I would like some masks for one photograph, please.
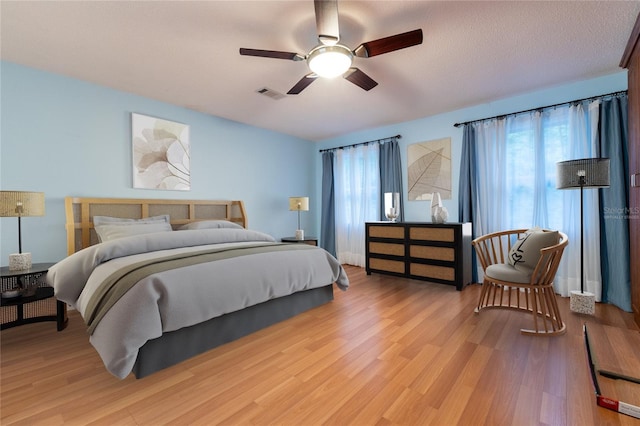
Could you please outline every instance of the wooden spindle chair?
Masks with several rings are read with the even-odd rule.
[[[483,287],[475,312],[479,313],[482,309],[494,308],[515,310],[531,313],[533,317],[533,329],[521,329],[521,333],[536,335],[557,335],[565,333],[566,327],[558,308],[553,283],[563,252],[568,243],[567,235],[559,231],[557,244],[540,249],[540,256],[533,270],[517,268],[509,264],[509,253],[518,239],[524,237],[530,230],[524,229],[497,232],[485,235],[472,241],[484,273]]]

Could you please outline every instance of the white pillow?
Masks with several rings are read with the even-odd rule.
[[[172,231],[172,228],[170,224],[165,222],[153,222],[149,223],[139,222],[113,222],[109,224],[94,226],[100,242],[104,242],[129,236],[160,232]]]
[[[558,244],[559,240],[559,235],[558,231],[547,231],[539,229],[529,229],[526,233],[522,234],[511,248],[509,252],[508,263],[515,267],[525,267],[529,269],[534,269],[540,257],[540,249]]]
[[[94,226],[117,223],[152,223],[159,222],[170,223],[170,215],[160,215],[158,216],[150,217],[138,219],[122,218],[105,216],[93,216],[93,222]]]
[[[211,229],[228,228],[235,229],[244,229],[241,225],[225,220],[203,220],[189,223],[182,226],[177,229],[182,230],[188,230]]]

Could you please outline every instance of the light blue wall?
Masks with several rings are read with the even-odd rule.
[[[316,143],[246,125],[81,81],[1,61],[0,66],[0,138],[0,187],[4,190],[44,191],[46,199],[46,216],[22,219],[23,251],[31,251],[34,262],[57,261],[66,256],[64,196],[189,199],[240,199],[245,201],[250,228],[262,231],[277,237],[292,235],[297,227],[297,214],[288,210],[288,196],[310,195],[314,201]],[[133,112],[184,123],[190,126],[192,186],[191,192],[132,189],[131,118]],[[17,218],[1,218],[0,223],[1,240],[0,264],[7,265],[9,253],[17,252]],[[302,215],[302,224],[309,236],[319,219],[314,210]]]
[[[66,256],[63,198],[68,195],[102,197],[197,199],[240,199],[245,200],[250,227],[278,237],[292,234],[297,222],[296,214],[287,210],[289,195],[310,195],[311,211],[302,215],[302,226],[308,235],[317,234],[320,227],[321,157],[318,150],[401,134],[400,142],[403,165],[406,169],[406,148],[409,144],[447,137],[452,137],[453,199],[444,201],[453,222],[458,217],[457,196],[462,130],[453,124],[627,89],[627,71],[390,126],[371,129],[316,143],[261,129],[111,89],[5,62],[0,63],[0,189],[43,191],[46,196],[46,216],[23,219],[23,250],[32,252],[35,262],[56,261]],[[132,188],[130,116],[132,112],[158,117],[189,124],[192,149],[192,190],[188,192],[142,190]],[[17,218],[1,218],[0,264],[7,265],[8,254],[17,251]],[[427,222],[430,217],[428,201],[406,202],[406,220]],[[406,193],[406,171],[403,176]]]
[[[452,199],[442,201],[449,213],[449,221],[458,221],[458,190],[462,134],[462,127],[456,128],[454,124],[506,114],[609,93],[627,89],[627,72],[623,69],[618,73],[538,91],[523,95],[398,124],[356,132],[336,138],[323,140],[317,149],[324,149],[384,138],[399,134],[403,137],[399,141],[402,156],[404,196],[407,200],[407,175],[406,170],[408,145],[447,137],[451,137],[452,145]],[[405,221],[430,221],[430,201],[411,201],[405,203]],[[316,182],[316,192],[321,195],[321,182],[322,170],[321,157],[318,153],[316,160],[317,177]],[[425,102],[437,102],[437,99],[425,99]]]

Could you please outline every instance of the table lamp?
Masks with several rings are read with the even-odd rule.
[[[43,216],[45,211],[44,192],[12,191],[0,191],[0,217],[18,217],[18,253],[9,254],[9,270],[25,270],[30,269],[32,264],[31,253],[22,253],[21,230],[21,217]]]
[[[309,210],[309,197],[289,197],[289,211],[298,211],[298,224],[297,229],[295,232],[295,238],[298,240],[304,240],[304,230],[301,229],[300,218],[300,212]]]
[[[583,188],[602,188],[609,187],[610,182],[609,173],[610,162],[609,158],[585,158],[587,159],[570,160],[557,163],[557,189],[580,189],[580,226],[581,230],[580,245],[580,292],[574,291],[570,291],[570,310],[574,312],[586,314],[595,314],[595,294],[584,291],[584,261],[583,257],[584,245],[583,192]]]

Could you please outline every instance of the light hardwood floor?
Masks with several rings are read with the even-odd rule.
[[[630,315],[610,305],[597,304],[595,317],[569,313],[568,299],[559,298],[560,309],[568,325],[567,335],[556,337],[532,337],[520,335],[519,328],[529,325],[530,317],[522,313],[492,310],[473,314],[480,287],[474,284],[457,293],[453,287],[373,274],[367,277],[362,268],[347,267],[352,286],[346,293],[335,289],[335,301],[140,380],[130,377],[122,381],[108,374],[89,342],[81,318],[71,311],[68,329],[58,333],[54,323],[41,323],[1,331],[1,424],[144,425],[175,424],[393,425],[474,425],[479,424],[548,425],[637,425],[640,421],[596,406],[586,361],[582,325],[586,321],[596,334],[609,326],[635,337],[639,332]],[[628,368],[638,367],[638,352],[618,349],[626,340],[601,343],[598,337],[599,353],[613,353],[610,362]],[[640,393],[632,394],[638,399],[626,401],[640,406]]]

